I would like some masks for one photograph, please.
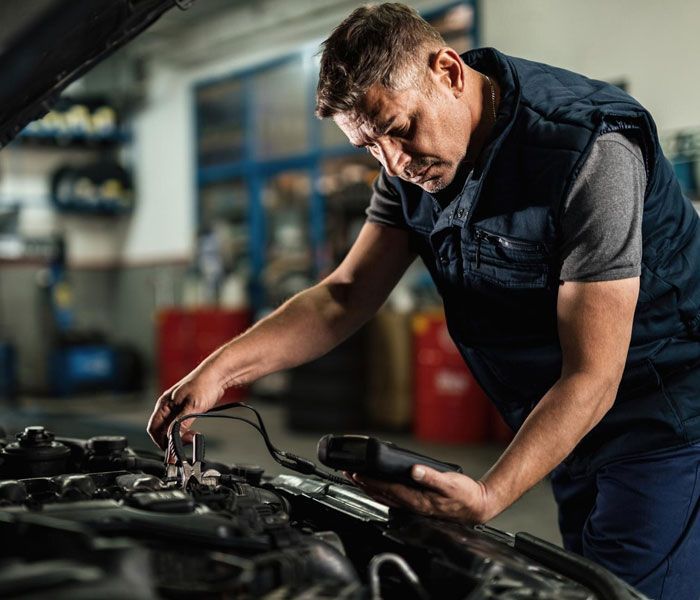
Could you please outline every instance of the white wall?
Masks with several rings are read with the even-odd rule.
[[[124,243],[122,258],[126,264],[158,261],[187,260],[191,257],[196,217],[194,199],[194,151],[192,147],[192,110],[189,94],[188,78],[180,71],[163,64],[153,66],[146,109],[139,113],[133,123],[133,167],[135,187],[137,192],[137,203]]]
[[[598,79],[615,81],[623,79],[629,82],[628,91],[651,111],[661,132],[682,128],[700,126],[700,3],[696,0],[588,0],[481,0],[482,20],[482,41],[507,53],[564,67]]]

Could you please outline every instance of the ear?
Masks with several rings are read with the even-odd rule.
[[[447,47],[443,47],[431,55],[429,64],[431,73],[436,84],[447,87],[457,97],[461,96],[465,89],[465,81],[466,79],[465,66],[457,52],[451,48]]]

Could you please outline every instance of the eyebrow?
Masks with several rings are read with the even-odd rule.
[[[391,127],[398,118],[396,115],[394,115],[384,120],[375,122],[372,127],[375,134],[380,135],[384,135]]]
[[[398,115],[393,115],[388,118],[383,120],[372,123],[371,127],[373,135],[378,136],[385,135],[398,119]],[[353,146],[357,148],[364,148],[369,144],[363,143],[358,144],[352,143]],[[372,118],[377,115],[368,115]]]

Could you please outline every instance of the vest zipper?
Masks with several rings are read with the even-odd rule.
[[[509,248],[520,249],[524,251],[542,250],[542,245],[537,242],[526,242],[503,237],[499,236],[494,236],[502,246]]]
[[[523,251],[535,251],[542,250],[542,244],[538,242],[521,241],[516,239],[508,238],[497,234],[493,234],[480,229],[475,229],[475,235],[477,242],[477,256],[479,256],[481,242],[486,240],[498,246],[499,245],[508,248],[519,249]]]
[[[476,248],[476,259],[475,261],[476,265],[476,269],[480,268],[481,243],[485,236],[484,232],[477,230],[476,233],[476,239],[477,243]]]

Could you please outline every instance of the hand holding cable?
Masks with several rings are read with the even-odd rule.
[[[165,450],[169,440],[168,431],[175,418],[182,414],[189,413],[206,413],[217,405],[221,401],[225,388],[217,371],[212,365],[203,363],[176,384],[161,395],[157,401],[147,427],[148,432],[151,438],[158,447]],[[181,436],[185,443],[191,442],[195,433],[190,430],[192,421],[181,426]]]
[[[307,475],[314,475],[337,484],[349,485],[349,483],[345,478],[334,475],[318,468],[314,462],[286,451],[282,451],[273,445],[260,414],[256,409],[242,402],[238,402],[217,407],[206,413],[189,413],[176,418],[173,423],[169,437],[168,450],[166,454],[166,464],[172,456],[177,466],[181,466],[187,462],[181,431],[182,423],[188,419],[201,418],[220,418],[241,421],[256,429],[261,435],[268,451],[275,461],[287,469]],[[209,414],[211,413],[236,407],[246,408],[256,415],[257,423],[242,417],[230,415]]]

